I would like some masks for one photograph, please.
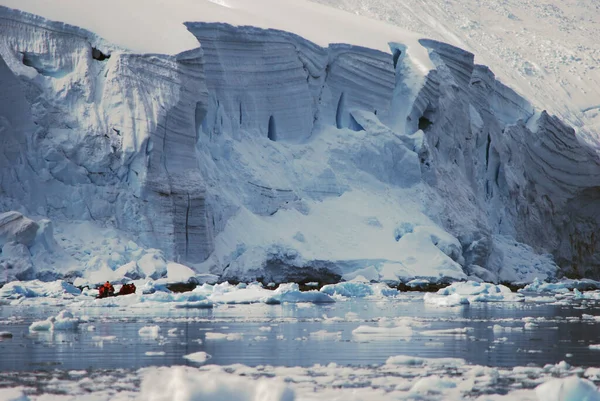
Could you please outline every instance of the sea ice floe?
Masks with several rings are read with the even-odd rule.
[[[152,325],[150,326],[145,326],[139,329],[138,334],[143,337],[156,338],[159,336],[159,333],[161,329],[160,326],[156,325]]]
[[[466,334],[474,331],[475,330],[471,327],[465,327],[461,328],[444,329],[438,330],[430,330],[422,331],[421,334],[427,336],[442,336],[451,335],[449,336],[458,335],[466,335]]]
[[[241,333],[223,333],[211,332],[207,332],[205,335],[205,339],[208,340],[220,340],[235,341],[242,340],[243,336]]]
[[[184,358],[190,361],[200,364],[206,363],[211,357],[212,356],[206,353],[207,352],[200,351],[198,352],[192,353],[184,356],[183,358]]]
[[[412,337],[413,331],[411,327],[407,326],[384,327],[378,326],[371,326],[361,325],[352,331],[352,335],[356,337],[361,337],[367,339],[375,339],[379,337],[392,337],[403,340],[408,341]]]
[[[53,317],[49,317],[48,319],[41,321],[36,321],[31,324],[28,330],[34,332],[39,331],[56,331],[77,330],[80,323],[80,319],[74,317],[72,313],[66,310],[62,310],[57,316]]]
[[[342,333],[341,331],[337,332],[329,332],[325,330],[321,330],[314,332],[310,333],[310,337],[311,339],[320,340],[340,340],[342,337]]]

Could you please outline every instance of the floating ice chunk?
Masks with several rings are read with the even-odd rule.
[[[148,351],[144,353],[146,354],[144,355],[149,356],[163,356],[167,353],[163,351]]]
[[[589,349],[594,350],[600,350],[600,344],[590,344],[589,347]]]
[[[213,286],[206,284],[196,288],[193,292],[196,293],[206,294],[209,300],[216,303],[237,304],[245,304],[262,302],[275,292],[266,289],[259,283],[254,283],[241,287],[233,286],[226,282],[224,283]]]
[[[513,331],[523,331],[523,327],[502,326],[501,326],[496,324],[492,326],[492,329],[494,333],[510,332]]]
[[[423,358],[411,356],[401,355],[393,356],[387,358],[386,365],[394,365],[417,366],[421,366],[426,365],[432,367],[448,367],[448,368],[465,366],[467,363],[464,359],[460,358]]]
[[[362,298],[373,295],[374,293],[372,288],[369,284],[360,282],[355,282],[344,282],[336,284],[332,284],[323,286],[320,291],[324,293],[332,296],[337,295],[347,297],[353,297]]]
[[[445,389],[452,388],[456,388],[456,383],[452,381],[447,379],[443,379],[436,375],[431,375],[433,376],[424,377],[418,380],[412,387],[410,391],[414,393],[428,394],[429,393],[437,394],[442,392]]]
[[[206,341],[207,340],[222,340],[233,341],[242,340],[243,336],[239,333],[223,333],[211,332],[207,332],[205,336]]]
[[[116,336],[94,336],[93,335],[92,340],[97,341],[114,341],[116,338]]]
[[[472,332],[475,330],[471,327],[466,327],[462,328],[443,329],[439,330],[430,330],[422,331],[421,334],[427,336],[432,336],[455,335],[464,335],[468,333]]]
[[[31,324],[29,328],[29,331],[52,331],[53,329],[53,322],[49,320],[45,320],[43,321],[36,321]]]
[[[177,336],[177,332],[178,330],[177,328],[173,328],[168,330],[168,335],[171,336]]]
[[[143,337],[148,337],[155,338],[159,336],[160,328],[161,327],[157,325],[153,325],[151,326],[145,326],[139,329],[138,334]]]
[[[413,331],[411,327],[406,326],[386,327],[378,327],[362,325],[352,331],[352,336],[365,337],[396,337],[408,341],[412,335]]]
[[[539,401],[600,401],[600,394],[597,388],[591,381],[574,376],[561,379],[553,379],[538,386],[535,390],[537,397]]]
[[[529,284],[519,291],[524,292],[533,292],[540,293],[544,292],[559,293],[566,293],[570,292],[568,282],[564,281],[555,283],[549,283],[541,281],[540,279],[536,277],[531,284]]]
[[[431,347],[444,347],[445,344],[443,342],[439,342],[430,341],[423,343],[424,346]]]
[[[272,327],[268,326],[262,326],[264,327],[259,327],[259,331],[268,332],[270,332],[272,329]]]
[[[206,363],[211,357],[212,356],[206,353],[207,352],[200,351],[198,352],[186,355],[182,358],[184,358],[190,361],[200,364]],[[172,398],[165,398],[165,400],[169,400]],[[155,399],[157,398],[152,398]]]
[[[341,340],[342,332],[329,332],[325,330],[321,330],[314,332],[310,333],[310,338],[318,340]]]
[[[77,330],[80,323],[79,319],[74,317],[72,313],[63,309],[56,317],[51,317],[43,321],[37,321],[32,323],[29,328],[30,331],[60,331]]]
[[[194,368],[178,366],[171,368],[151,368],[146,371],[142,380],[139,399],[158,401],[187,401],[200,400],[223,401],[295,401],[295,393],[282,380],[272,379],[255,379],[237,376],[225,373],[212,373],[201,372]],[[198,363],[206,362],[205,353],[200,352],[186,356],[186,358]]]
[[[55,317],[54,324],[54,330],[76,330],[80,322],[79,318],[75,318],[71,312],[63,310]]]
[[[12,338],[13,336],[14,335],[10,332],[6,331],[0,331],[0,339]]]
[[[469,303],[478,302],[521,302],[525,300],[522,294],[514,293],[507,287],[503,285],[497,285],[489,283],[483,283],[472,281],[454,283],[447,287],[438,290],[436,294],[439,296],[451,296],[457,294],[466,298]],[[427,294],[426,294],[432,301],[437,298]]]
[[[336,301],[327,294],[317,291],[300,292],[298,284],[294,283],[288,283],[286,284],[282,284],[274,291],[272,296],[267,297],[264,301],[269,304],[277,304],[285,302],[294,303],[306,302],[317,303],[333,303]]]
[[[469,301],[467,297],[462,296],[458,294],[454,294],[447,296],[442,296],[431,293],[426,293],[424,296],[424,302],[427,304],[432,304],[432,305],[449,307],[462,305],[469,304]]]

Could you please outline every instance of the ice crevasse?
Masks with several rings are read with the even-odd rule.
[[[490,281],[531,281],[555,276],[559,265],[595,275],[596,217],[590,208],[600,177],[598,158],[578,141],[573,130],[556,118],[533,109],[527,101],[495,79],[489,68],[474,64],[473,54],[433,40],[406,41],[390,38],[389,52],[348,44],[319,45],[290,32],[209,22],[188,22],[184,24],[200,46],[174,55],[135,54],[83,29],[0,6],[0,85],[5,88],[0,95],[0,209],[14,214],[0,218],[1,260],[16,272],[7,278],[43,278],[43,272],[78,275],[77,270],[119,269],[130,260],[89,265],[60,249],[47,222],[84,221],[121,231],[146,249],[157,248],[154,259],[177,261],[200,271],[238,280],[338,282],[362,276],[374,281],[398,282],[421,278],[438,281],[472,278]],[[424,72],[415,46],[426,50],[430,72]]]

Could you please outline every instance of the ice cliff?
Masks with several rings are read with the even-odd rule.
[[[128,262],[122,256],[106,263],[82,261],[75,252],[68,256],[56,242],[44,248],[38,244],[53,240],[49,221],[25,223],[24,234],[13,223],[23,215],[60,222],[85,220],[123,232],[145,247],[161,249],[161,256],[229,279],[283,281],[335,281],[362,276],[372,280],[396,282],[414,278],[465,279],[469,274],[487,280],[527,281],[556,274],[555,260],[565,271],[598,276],[597,204],[600,167],[596,154],[578,142],[573,130],[556,118],[535,110],[527,101],[495,79],[488,67],[473,64],[473,54],[440,42],[420,40],[435,68],[424,76],[402,43],[391,42],[389,53],[347,44],[317,45],[294,34],[281,31],[216,23],[186,22],[200,47],[175,55],[137,54],[109,43],[88,31],[0,6],[0,211],[9,212],[0,216],[1,261],[15,260],[15,247],[32,259],[23,278],[34,278],[49,270],[65,275],[78,270],[117,270]],[[21,277],[9,272],[4,281]],[[61,254],[58,264],[49,254]]]

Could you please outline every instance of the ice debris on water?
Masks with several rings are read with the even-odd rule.
[[[439,290],[435,293],[426,293],[423,300],[427,303],[442,306],[455,306],[477,302],[523,302],[525,297],[521,294],[512,292],[507,286],[488,283],[483,283],[472,281],[466,282],[457,282]]]
[[[41,321],[36,321],[31,324],[28,330],[34,332],[39,331],[60,331],[77,330],[80,323],[80,319],[74,317],[72,313],[66,310],[62,310],[57,316],[51,317],[45,320]]]

